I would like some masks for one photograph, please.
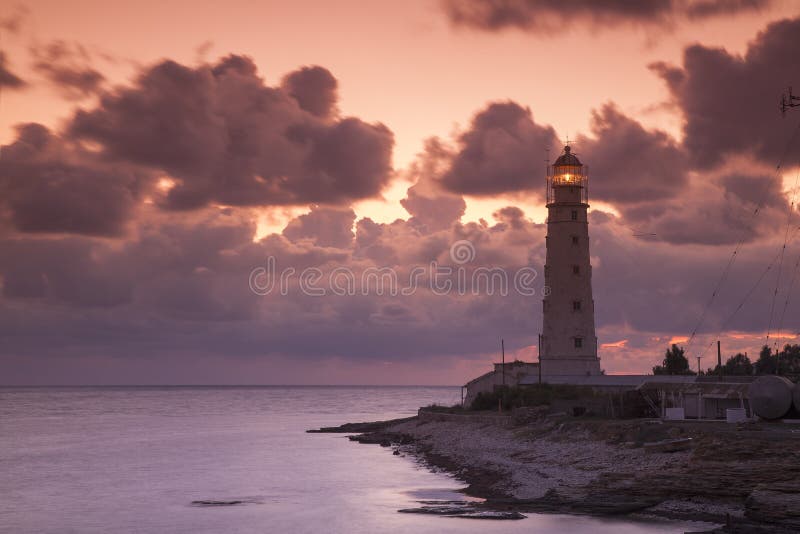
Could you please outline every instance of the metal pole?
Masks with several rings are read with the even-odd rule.
[[[539,334],[538,356],[539,361],[538,370],[538,382],[540,386],[542,382],[542,361],[541,357],[542,351],[542,346],[543,338],[542,334]]]
[[[723,373],[722,365],[721,360],[721,343],[719,339],[717,342],[718,362],[718,373],[721,377]]]
[[[700,364],[701,356],[697,356],[697,362],[698,376],[699,376],[701,371],[700,366]]]
[[[504,346],[504,341],[501,337],[501,341],[502,361],[502,371],[503,369],[502,376],[502,385],[505,386],[505,367]]]

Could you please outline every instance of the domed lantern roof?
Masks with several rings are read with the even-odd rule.
[[[582,166],[581,162],[575,155],[571,153],[571,148],[569,145],[565,145],[563,154],[557,158],[553,165],[556,166]]]

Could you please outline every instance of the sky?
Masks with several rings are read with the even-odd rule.
[[[790,0],[654,0],[650,1],[448,0],[397,2],[254,2],[235,0],[201,7],[193,2],[6,2],[0,15],[0,384],[463,384],[498,360],[501,337],[508,357],[535,361],[541,321],[545,245],[544,170],[568,142],[589,169],[591,257],[600,364],[609,373],[648,372],[671,342],[685,346],[693,367],[715,365],[715,340],[720,338],[724,356],[800,341],[800,213],[800,107],[780,115],[779,96],[793,83],[800,93],[800,4]],[[507,291],[479,276],[489,270],[506,279]],[[451,287],[436,277],[449,267]]]

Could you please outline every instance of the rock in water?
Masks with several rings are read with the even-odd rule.
[[[791,407],[794,385],[791,381],[783,377],[772,375],[762,376],[751,383],[748,389],[748,395],[752,409],[756,415],[764,419],[778,419],[786,415]]]
[[[406,513],[437,515],[447,517],[454,517],[476,519],[505,520],[512,520],[523,519],[527,516],[515,511],[505,511],[489,509],[472,503],[459,501],[417,501],[424,505],[417,508],[401,509],[397,512]]]
[[[437,515],[447,517],[453,517],[475,519],[504,520],[512,520],[523,519],[527,516],[515,511],[478,510],[472,507],[454,506],[424,506],[419,508],[403,509],[397,511],[401,513],[408,513]]]

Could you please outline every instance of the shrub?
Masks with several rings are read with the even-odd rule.
[[[493,392],[483,392],[478,394],[470,406],[470,410],[496,410],[499,403],[504,411],[516,408],[540,406],[550,404],[555,400],[575,400],[585,396],[593,396],[593,391],[589,388],[580,386],[564,385],[538,384],[537,385],[508,387],[497,387]]]
[[[457,413],[463,411],[462,405],[457,404],[450,406],[439,405],[434,403],[424,407],[425,410],[430,412],[449,413]]]

